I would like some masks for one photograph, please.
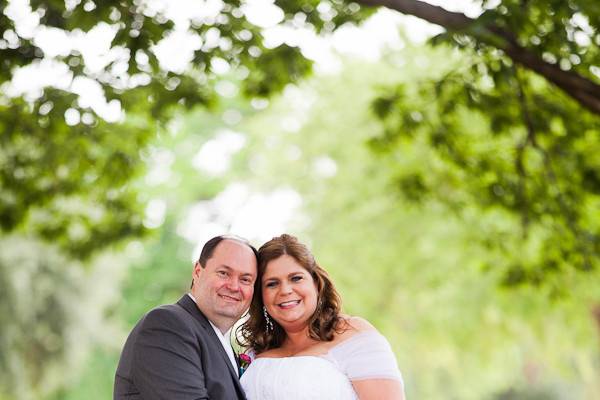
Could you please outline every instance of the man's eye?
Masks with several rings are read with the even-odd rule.
[[[223,277],[227,276],[227,272],[225,271],[217,271],[217,274],[222,277]]]
[[[252,284],[252,280],[247,278],[242,278],[241,281],[244,285],[250,285]]]

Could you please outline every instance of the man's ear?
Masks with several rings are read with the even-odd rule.
[[[204,269],[200,263],[199,261],[196,261],[194,265],[193,276],[194,279],[200,279],[201,276]]]

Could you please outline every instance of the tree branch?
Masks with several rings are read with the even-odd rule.
[[[476,24],[477,19],[472,19],[461,13],[447,11],[441,7],[432,5],[422,1],[414,0],[357,0],[361,4],[369,6],[380,6],[395,10],[407,15],[411,15],[443,27],[452,32],[460,31],[469,35],[480,42],[500,49],[515,62],[537,73],[561,89],[584,107],[596,114],[600,115],[600,85],[586,78],[571,70],[567,71],[562,70],[558,65],[547,62],[533,52],[519,45],[513,34],[493,24],[487,24],[483,25],[487,34],[470,32],[469,28]],[[498,46],[498,38],[503,45]]]

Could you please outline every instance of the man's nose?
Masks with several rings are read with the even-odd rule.
[[[236,277],[232,277],[228,280],[227,284],[227,288],[232,291],[238,291],[239,289],[239,283],[237,278]]]

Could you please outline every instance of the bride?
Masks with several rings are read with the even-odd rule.
[[[256,356],[240,379],[248,400],[309,399],[344,400],[400,400],[404,399],[403,382],[393,353],[387,340],[371,325],[363,319],[340,314],[340,299],[328,275],[315,261],[309,250],[293,236],[285,234],[266,242],[259,250],[258,277],[248,319],[240,328],[242,345],[250,347]]]

